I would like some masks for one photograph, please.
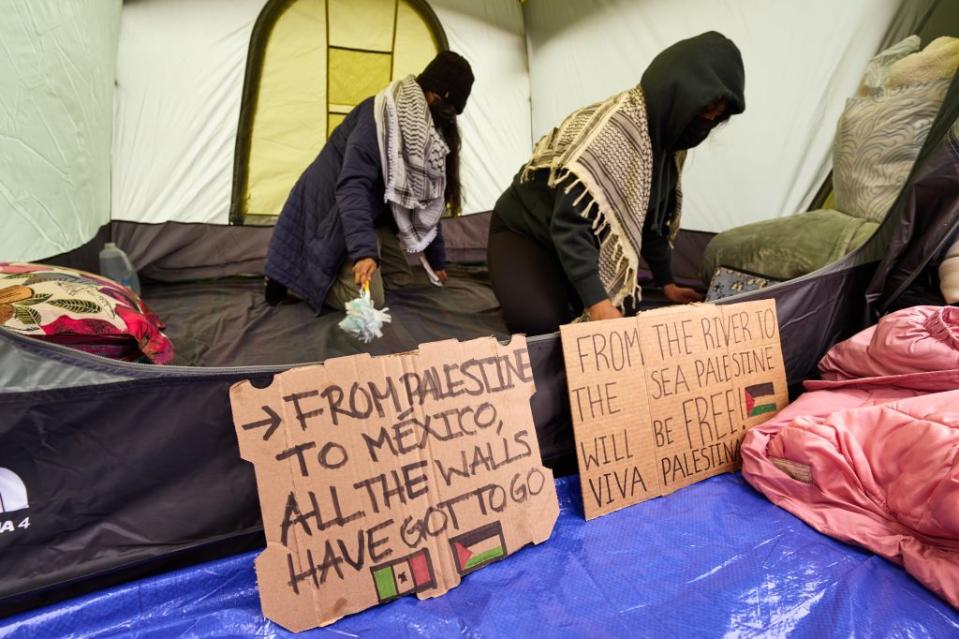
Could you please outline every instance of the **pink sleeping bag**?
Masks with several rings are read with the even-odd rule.
[[[959,607],[959,308],[926,306],[906,309],[882,318],[879,324],[834,347],[820,362],[823,380],[805,384],[809,391],[767,423],[748,431],[742,448],[744,477],[759,491],[824,534],[865,547],[903,566],[908,572],[955,607]]]

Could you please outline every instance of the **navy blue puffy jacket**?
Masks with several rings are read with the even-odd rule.
[[[336,129],[317,157],[304,172],[293,187],[276,224],[267,255],[266,276],[284,285],[307,301],[318,313],[345,260],[353,262],[366,257],[380,258],[374,227],[384,225],[395,226],[389,208],[384,201],[385,186],[383,180],[373,110],[373,98],[369,98],[357,106]],[[445,255],[441,228],[425,252],[427,259],[434,269],[444,269]]]

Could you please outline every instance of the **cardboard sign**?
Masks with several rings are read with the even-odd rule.
[[[698,305],[658,309],[630,318],[561,326],[561,331],[585,514],[591,519],[736,468],[740,462],[740,445],[747,429],[765,421],[789,402],[774,300],[729,305]]]
[[[462,577],[527,545],[547,540],[558,516],[558,503],[551,471],[542,466],[529,400],[535,388],[524,337],[516,337],[505,347],[492,338],[424,344],[418,352],[375,358],[363,355],[332,359],[319,366],[296,368],[276,376],[270,387],[259,389],[245,381],[231,387],[231,404],[242,457],[254,464],[268,548],[255,561],[263,615],[297,632],[330,623],[342,617],[406,594],[427,598],[440,595],[459,584]]]

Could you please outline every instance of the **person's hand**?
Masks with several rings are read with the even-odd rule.
[[[354,263],[353,267],[354,279],[356,285],[360,287],[365,283],[370,281],[378,266],[377,261],[372,258],[363,258]]]
[[[433,271],[441,283],[445,285],[448,280],[448,275],[445,269]]]
[[[669,301],[675,304],[686,304],[703,301],[702,296],[694,289],[678,286],[671,282],[663,287],[664,294]]]
[[[619,309],[614,306],[610,300],[606,299],[591,306],[586,309],[590,320],[593,321],[622,318],[623,316]]]

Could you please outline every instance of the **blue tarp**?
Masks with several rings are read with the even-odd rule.
[[[577,478],[557,481],[562,511],[551,540],[467,576],[459,587],[440,598],[420,601],[410,596],[342,620],[328,628],[302,633],[302,637],[556,637],[737,637],[760,636],[821,637],[959,637],[959,614],[896,566],[871,554],[822,536],[796,518],[770,504],[737,474],[718,477],[587,523],[583,519]],[[295,637],[264,618],[260,612],[253,567],[254,552],[134,582],[0,622],[0,638],[69,637],[83,639],[110,637]]]

